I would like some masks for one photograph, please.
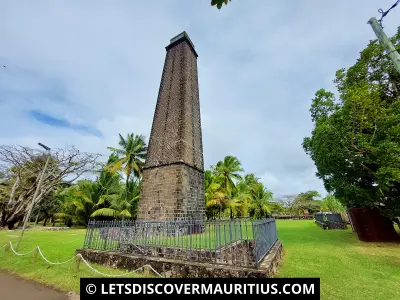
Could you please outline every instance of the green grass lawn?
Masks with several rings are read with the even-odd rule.
[[[7,270],[8,272],[17,274],[24,278],[31,279],[38,281],[65,291],[74,291],[79,293],[80,277],[103,277],[91,271],[82,261],[79,267],[79,271],[77,273],[74,260],[66,264],[58,265],[49,265],[38,255],[36,262],[33,261],[33,254],[19,257],[13,254],[10,249],[7,253],[3,247],[0,251],[0,270]],[[43,254],[46,258],[52,262],[62,262],[67,260],[75,255],[75,250],[82,247],[85,234],[85,229],[74,229],[62,231],[44,231],[37,229],[33,229],[25,232],[24,236],[19,248],[18,253],[25,253],[31,250],[36,246],[40,247]],[[0,232],[0,248],[10,240],[15,247],[17,243],[19,235],[21,231],[10,231],[4,230]],[[107,268],[97,265],[91,264],[95,269],[107,274],[121,274],[126,273],[126,271]],[[131,273],[128,277],[143,277],[143,274]]]
[[[360,299],[364,300],[373,299],[400,299],[400,245],[377,243],[365,243],[358,241],[356,234],[349,229],[345,230],[323,230],[311,221],[277,220],[279,239],[283,242],[284,252],[283,262],[279,269],[278,277],[316,277],[321,278],[321,299]],[[0,249],[0,268],[29,279],[33,279],[56,287],[63,290],[79,292],[79,277],[99,277],[85,266],[81,264],[79,273],[75,271],[74,261],[64,265],[48,265],[39,256],[34,263],[31,254],[24,257],[17,257],[13,254]],[[46,257],[52,261],[64,261],[72,257],[76,249],[83,245],[85,230],[79,229],[73,229],[65,231],[51,231],[31,230],[26,232],[18,252],[26,252],[39,245]],[[0,231],[0,247],[11,240],[15,246],[18,239],[19,231],[5,231]],[[110,274],[121,274],[126,272],[94,265],[98,270]],[[133,274],[129,277],[142,276],[142,274]]]
[[[279,269],[278,277],[316,277],[321,278],[321,299],[360,299],[364,300],[381,299],[385,300],[394,299],[400,299],[400,245],[385,243],[366,243],[359,241],[356,234],[351,231],[350,227],[346,230],[323,230],[311,221],[278,220],[277,223],[279,239],[283,242],[284,251],[283,262]]]

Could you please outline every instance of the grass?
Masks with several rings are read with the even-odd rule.
[[[279,238],[283,243],[284,251],[283,262],[276,277],[316,277],[321,278],[321,299],[349,300],[360,299],[365,300],[374,299],[400,299],[400,245],[385,243],[365,243],[358,241],[356,234],[349,229],[345,230],[323,230],[312,221],[302,220],[277,220]],[[64,265],[50,266],[39,257],[33,262],[31,254],[24,257],[17,257],[13,254],[0,249],[0,269],[56,287],[62,290],[79,292],[79,277],[98,277],[98,275],[90,271],[85,265],[81,264],[79,273],[75,272],[74,261]],[[76,249],[82,247],[85,231],[79,228],[65,231],[51,231],[31,230],[26,232],[18,252],[26,252],[39,245],[46,257],[52,261],[64,261],[72,257]],[[18,239],[19,231],[5,231],[0,231],[0,247],[11,240],[15,246]],[[94,265],[96,269],[109,274],[120,274],[126,272]],[[143,274],[131,274],[132,278]]]
[[[37,281],[64,291],[72,291],[79,293],[80,277],[102,277],[89,269],[84,263],[80,263],[79,272],[76,272],[74,259],[68,263],[60,265],[49,265],[39,255],[34,263],[32,253],[25,256],[15,256],[10,249],[7,253],[3,247],[0,251],[0,270],[5,270],[10,273],[14,273],[24,278]],[[85,229],[76,229],[61,231],[44,231],[37,229],[33,229],[25,232],[24,236],[19,248],[18,253],[25,253],[31,250],[36,246],[40,246],[41,251],[46,258],[52,262],[62,262],[67,260],[75,255],[75,250],[82,247],[85,234]],[[11,241],[15,248],[21,231],[10,231],[4,230],[0,232],[0,247]],[[91,264],[95,269],[107,274],[122,274],[127,271],[113,269]],[[143,274],[131,273],[128,277],[143,277]]]
[[[283,243],[284,251],[283,262],[279,269],[278,277],[317,277],[321,279],[321,299],[339,299],[347,300],[360,299],[364,300],[381,299],[400,299],[400,245],[387,243],[365,243],[358,240],[356,233],[352,232],[350,228],[346,230],[323,230],[312,221],[277,220],[278,237]]]

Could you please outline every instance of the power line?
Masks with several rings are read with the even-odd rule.
[[[397,6],[400,2],[400,0],[397,0],[396,3],[391,6],[387,11],[382,11],[384,10],[380,9],[377,11],[382,14],[381,19],[379,21],[380,24],[383,29],[382,23],[383,19],[387,16],[389,12]]]

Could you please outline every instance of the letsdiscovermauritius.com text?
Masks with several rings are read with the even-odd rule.
[[[257,284],[253,283],[235,284],[121,284],[116,283],[114,284],[101,284],[101,293],[104,294],[116,295],[137,294],[184,294],[188,295],[195,294],[207,294],[211,295],[220,294],[299,294],[314,294],[314,284],[284,284],[281,291],[280,291],[277,284]]]

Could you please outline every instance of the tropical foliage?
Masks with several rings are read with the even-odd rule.
[[[31,221],[42,222],[42,225],[53,224],[57,221],[69,226],[75,225],[86,226],[90,219],[104,220],[117,219],[136,219],[140,199],[142,168],[143,168],[147,152],[147,147],[143,135],[135,135],[131,133],[125,137],[119,135],[118,147],[107,147],[111,152],[106,162],[102,163],[96,162],[91,170],[92,177],[78,178],[74,181],[60,180],[44,193],[34,207],[31,217]],[[205,210],[207,219],[234,218],[248,217],[256,219],[269,217],[275,214],[302,214],[306,211],[313,213],[322,209],[336,210],[339,206],[334,197],[321,201],[319,194],[315,191],[310,191],[294,196],[290,206],[273,200],[273,193],[252,173],[246,174],[238,158],[231,156],[227,156],[204,172],[205,204]],[[37,175],[43,165],[44,157],[40,153],[31,160],[24,163],[28,166],[20,170],[13,166],[0,173],[0,212],[7,212],[9,199],[20,198],[25,185],[32,191],[37,184]],[[52,170],[56,170],[60,162],[51,158]]]
[[[268,190],[265,187],[254,174],[242,175],[244,171],[241,166],[241,164],[237,158],[232,156],[226,156],[223,160],[219,162],[209,170],[205,171],[205,186],[206,216],[210,219],[229,217],[230,218],[243,217],[262,218],[270,215],[274,206],[271,201],[273,194]]]
[[[87,180],[83,180],[79,181],[73,186],[60,190],[57,196],[60,200],[63,206],[62,212],[57,214],[57,217],[62,219],[69,224],[73,223],[77,224],[86,225],[91,218],[98,219],[136,219],[138,203],[140,196],[141,174],[147,152],[147,148],[143,136],[131,133],[125,139],[119,134],[119,144],[120,148],[108,147],[112,152],[107,162],[96,172],[98,175],[95,181]]]
[[[344,206],[351,207],[378,209],[384,215],[394,221],[400,214],[400,74],[396,72],[394,66],[380,44],[376,41],[372,41],[362,52],[356,63],[350,68],[337,71],[335,81],[338,92],[337,97],[331,92],[322,89],[316,92],[310,110],[315,127],[310,136],[304,139],[303,147],[313,160],[318,170],[317,176],[323,180],[326,190],[336,197]],[[400,26],[392,41],[397,49],[400,44]]]
[[[323,204],[322,203],[321,209],[322,211],[339,212],[344,212],[345,210],[345,209],[338,199],[333,195],[328,195],[322,200]]]
[[[227,5],[228,4],[228,0],[215,0],[211,0],[211,4],[212,6],[216,6],[219,9],[221,9],[223,4]],[[230,1],[232,0],[229,0]]]

